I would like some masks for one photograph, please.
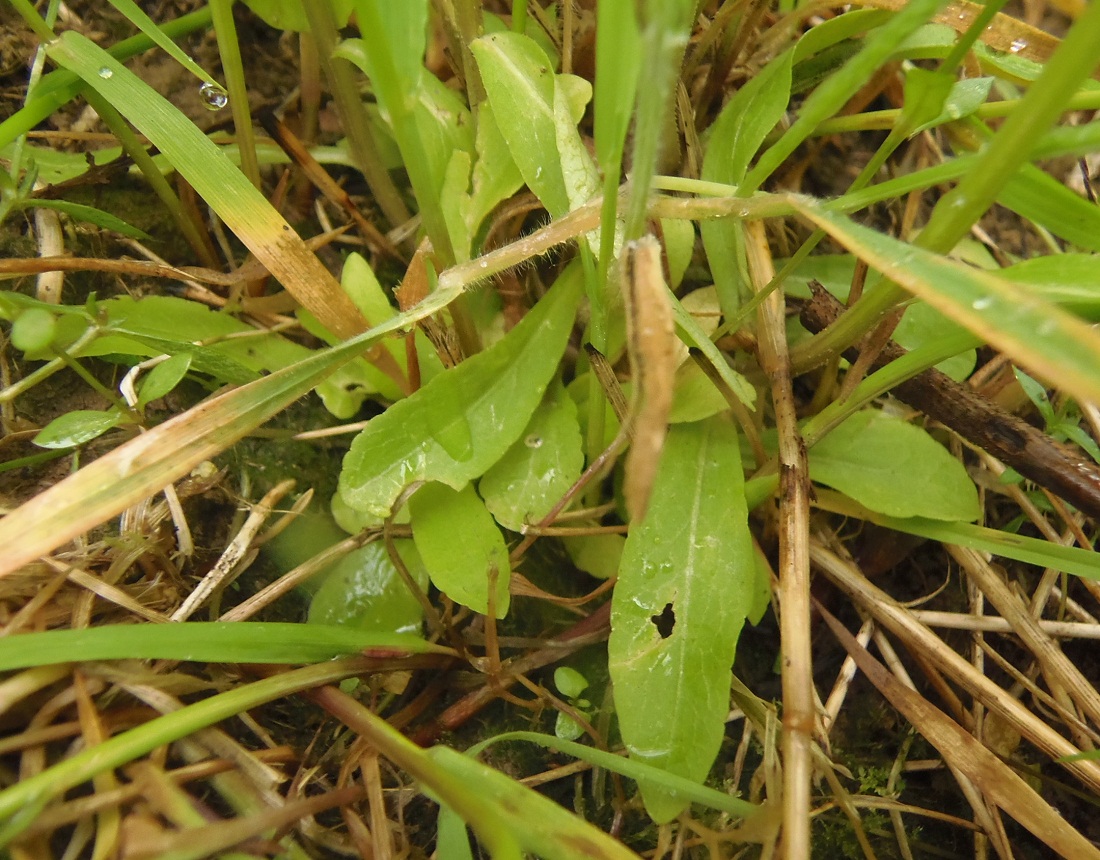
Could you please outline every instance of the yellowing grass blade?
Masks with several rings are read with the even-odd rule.
[[[311,311],[328,329],[341,337],[352,337],[367,328],[361,315],[336,281],[296,233],[240,171],[188,118],[105,51],[75,31],[67,31],[46,47],[50,58],[75,73],[105,98],[164,154],[175,169],[183,176],[260,261],[304,307]]]
[[[436,294],[430,300],[337,347],[315,355],[258,380],[208,400],[120,446],[39,495],[0,520],[0,578],[114,516],[189,473],[192,468],[225,449],[315,387],[327,374],[357,355],[384,335],[428,314],[440,306],[442,297]]]

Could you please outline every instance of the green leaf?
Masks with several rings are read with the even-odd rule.
[[[268,25],[277,30],[288,30],[301,33],[309,32],[309,22],[300,0],[244,0],[245,4]],[[334,10],[334,19],[339,27],[345,26],[349,18],[352,6],[351,0],[314,0],[314,2],[330,2]]]
[[[554,685],[562,695],[569,699],[575,699],[589,686],[588,681],[579,671],[567,666],[559,666],[554,673]]]
[[[383,541],[375,541],[345,555],[329,571],[311,601],[308,618],[311,624],[333,625],[376,633],[419,633],[424,611],[417,597],[409,591],[390,557]],[[409,540],[395,541],[407,569],[422,589],[427,590],[428,577]]]
[[[631,0],[604,0],[597,5],[594,129],[595,150],[602,170],[618,177],[626,135],[632,115],[642,56],[635,1]]]
[[[390,633],[379,634],[333,626],[267,622],[186,622],[169,624],[109,625],[83,629],[54,630],[8,637],[0,643],[0,671],[10,671],[27,667],[70,662],[74,660],[159,659],[206,662],[293,663],[319,662],[374,647],[403,650],[418,653],[434,649],[419,636]]]
[[[379,516],[388,516],[396,498],[413,481],[440,481],[456,489],[484,473],[519,437],[555,373],[570,333],[582,286],[581,268],[575,265],[565,271],[550,292],[499,343],[439,375],[413,395],[398,402],[370,422],[353,443],[344,461],[339,487],[343,499],[350,507]]]
[[[809,471],[812,479],[841,491],[869,509],[894,517],[922,517],[951,521],[973,521],[980,515],[981,509],[976,490],[963,465],[925,431],[903,420],[875,410],[865,410],[850,417],[809,451]]]
[[[48,309],[43,307],[31,307],[22,311],[13,321],[10,334],[10,343],[18,350],[32,354],[48,354],[57,334],[58,324],[57,316]]]
[[[994,81],[993,77],[981,77],[954,82],[939,113],[910,132],[910,136],[930,128],[971,115],[987,100]]]
[[[123,414],[115,408],[107,411],[85,410],[75,410],[64,414],[53,420],[34,437],[33,443],[43,448],[69,448],[81,445],[98,437],[120,424],[123,420]]]
[[[488,807],[482,821],[472,822],[480,840],[485,844],[493,858],[519,860],[522,852],[550,860],[637,860],[637,856],[619,842],[553,801],[496,770],[448,747],[438,745],[426,751],[427,757],[448,776]]]
[[[521,531],[524,525],[538,523],[564,495],[581,474],[584,462],[576,405],[559,383],[552,386],[544,401],[535,412],[520,439],[486,472],[479,485],[479,490],[487,508],[502,526],[513,531]]]
[[[144,231],[134,227],[118,217],[91,206],[60,200],[33,199],[24,202],[17,208],[24,209],[50,209],[63,212],[75,220],[91,224],[135,239],[146,240],[150,238]]]
[[[478,65],[494,117],[507,117],[507,121],[497,125],[524,180],[555,219],[570,211],[570,197],[562,171],[556,115],[555,76],[549,59],[540,46],[528,37],[510,32],[500,32],[482,37],[472,42],[470,47]]]
[[[561,538],[571,559],[576,567],[594,577],[601,579],[609,579],[618,573],[625,541],[622,535],[612,533],[572,536],[568,536]]]
[[[509,586],[510,568],[507,548],[502,535],[470,484],[457,491],[443,484],[433,482],[421,487],[409,500],[414,543],[433,583],[450,598],[482,614],[489,613],[489,583],[495,575],[494,611],[497,618],[505,617],[509,604]]]
[[[752,603],[756,575],[748,523],[737,432],[727,419],[716,417],[697,423],[670,427],[646,517],[630,529],[612,602],[609,665],[622,735],[632,757],[666,771],[701,783],[705,779],[721,744],[729,702],[730,676],[738,635]],[[659,824],[673,819],[688,801],[650,784],[641,788],[648,812]]]
[[[682,423],[699,421],[725,411],[729,408],[724,397],[702,370],[694,361],[687,361],[677,370],[673,400],[668,419],[669,423]]]
[[[479,743],[467,750],[467,755],[475,755],[494,744],[515,740],[533,743],[549,749],[555,750],[609,771],[620,774],[639,783],[659,787],[689,802],[697,803],[705,807],[721,811],[738,818],[747,818],[766,808],[748,802],[728,793],[676,775],[634,759],[548,735],[533,732],[515,731],[496,736]]]
[[[471,235],[476,234],[483,220],[500,202],[514,194],[523,184],[523,178],[510,152],[488,101],[484,101],[476,109],[476,123],[475,146],[477,158],[472,171],[472,188],[468,210],[468,229]]]
[[[997,197],[997,201],[1011,210],[1081,248],[1095,252],[1100,251],[1100,209],[1094,204],[1076,194],[1060,182],[1034,165],[1028,164],[1011,176]]]
[[[1027,285],[1046,300],[1059,305],[1091,321],[1100,320],[1100,292],[1096,288],[1096,256],[1091,254],[1067,253],[1034,257],[1005,268],[1000,273],[1013,282]]]
[[[170,357],[153,367],[142,380],[139,390],[138,407],[142,408],[151,402],[164,396],[174,389],[186,375],[191,365],[192,355],[184,352]]]
[[[899,131],[907,137],[911,137],[920,131],[931,126],[941,114],[954,85],[955,79],[953,71],[931,70],[913,66],[906,74],[903,86],[903,106],[895,127],[895,134]]]

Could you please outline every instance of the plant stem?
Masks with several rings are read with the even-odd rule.
[[[349,62],[332,56],[337,40],[337,31],[330,4],[323,2],[307,2],[302,5],[309,20],[322,68],[330,84],[339,114],[343,123],[352,157],[363,176],[383,213],[393,227],[409,221],[410,213],[381,160],[369,128],[369,120],[357,89],[353,67]]]
[[[219,269],[221,264],[212,254],[207,243],[184,208],[172,187],[130,127],[114,107],[89,86],[84,94],[87,101],[117,138],[170,214],[180,231],[205,267]]]
[[[261,188],[259,169],[242,59],[232,9],[232,0],[209,0],[217,42],[234,122],[236,141],[240,155],[241,169],[255,187]]]

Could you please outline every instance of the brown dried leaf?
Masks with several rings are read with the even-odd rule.
[[[624,259],[622,281],[626,312],[628,349],[634,383],[633,440],[626,462],[624,494],[630,517],[636,521],[644,516],[667,431],[677,361],[672,309],[663,273],[662,248],[654,236],[646,236],[627,247]]]

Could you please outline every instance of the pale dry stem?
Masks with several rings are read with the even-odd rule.
[[[783,726],[783,854],[790,860],[803,860],[810,856],[810,792],[815,708],[810,641],[809,481],[804,443],[799,431],[788,356],[783,295],[774,291],[758,308],[758,330],[759,360],[770,381],[779,442],[780,493],[779,554],[781,646],[782,650]],[[753,287],[759,291],[772,281],[775,274],[762,221],[746,222],[746,247]]]

